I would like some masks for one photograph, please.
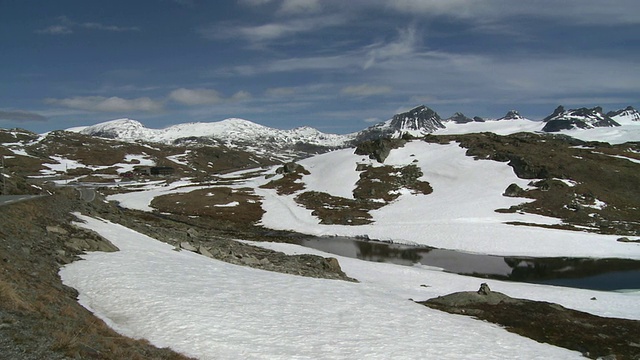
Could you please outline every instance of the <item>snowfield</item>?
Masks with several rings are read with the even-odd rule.
[[[360,283],[308,278],[276,273],[228,264],[186,251],[176,252],[171,246],[107,221],[76,215],[84,222],[78,225],[98,232],[121,249],[114,253],[91,253],[83,256],[83,260],[65,266],[59,273],[64,283],[79,290],[79,302],[122,334],[151,341],[156,346],[169,347],[188,355],[203,359],[408,359],[428,358],[449,359],[475,358],[492,359],[561,359],[581,358],[580,354],[518,336],[489,323],[426,308],[408,299],[422,300],[455,291],[476,289],[482,280],[442,272],[422,267],[409,267],[360,261],[355,259],[338,258],[347,275],[360,279]],[[601,292],[492,281],[492,289],[514,296],[549,300],[598,314],[640,319],[639,293]],[[290,252],[307,252],[311,250],[284,244],[266,244]],[[599,301],[588,300],[595,296]]]
[[[256,189],[263,198],[263,208],[266,212],[261,224],[272,229],[291,230],[316,236],[367,236],[373,239],[394,241],[399,243],[420,244],[440,248],[492,255],[550,257],[557,256],[580,257],[614,257],[640,259],[640,245],[616,242],[618,236],[541,228],[541,227],[509,225],[505,222],[516,221],[535,224],[560,224],[558,219],[529,214],[510,214],[496,213],[494,209],[507,208],[530,199],[503,197],[503,192],[513,182],[526,189],[529,180],[518,179],[506,163],[473,159],[465,155],[465,150],[456,144],[440,145],[413,140],[402,148],[392,150],[385,165],[410,165],[415,160],[424,173],[420,180],[428,181],[434,189],[430,195],[403,194],[394,202],[372,213],[375,223],[361,226],[323,225],[310,211],[295,203],[295,195],[281,196],[271,189]],[[304,184],[311,184],[310,189],[325,191],[332,195],[343,196],[354,188],[358,177],[355,159],[361,163],[371,161],[352,154],[354,149],[345,149],[306,159],[299,163],[312,173],[303,177]],[[249,185],[257,187],[264,179],[257,179]]]
[[[263,198],[262,207],[265,211],[261,223],[264,227],[280,230],[290,230],[316,236],[367,236],[374,239],[410,244],[417,244],[472,253],[507,256],[625,258],[640,259],[640,248],[637,244],[617,242],[619,236],[543,228],[534,226],[518,226],[506,224],[514,221],[541,225],[562,224],[559,219],[524,213],[505,214],[493,211],[532,200],[502,196],[505,189],[513,182],[526,189],[529,180],[519,179],[507,164],[488,160],[476,160],[465,155],[466,150],[454,143],[445,145],[414,141],[401,148],[392,150],[384,165],[400,166],[415,164],[420,167],[424,175],[419,179],[430,182],[434,192],[426,196],[405,191],[392,203],[372,212],[374,223],[360,226],[334,225],[323,225],[312,212],[293,201],[296,195],[278,195],[274,189],[261,189],[260,186],[275,178],[266,179],[265,174],[275,174],[275,167],[266,171],[246,170],[224,175],[223,179],[237,181],[232,187],[251,187]],[[381,165],[365,157],[353,154],[354,149],[343,149],[305,159],[299,162],[311,173],[302,177],[307,191],[314,190],[353,199],[352,192],[359,177],[356,167],[359,162],[379,166]],[[150,202],[157,196],[207,188],[185,179],[167,186],[149,184],[141,191],[112,195],[107,199],[117,201],[124,207],[151,212]],[[243,179],[252,173],[255,177]],[[570,183],[572,179],[562,179]]]

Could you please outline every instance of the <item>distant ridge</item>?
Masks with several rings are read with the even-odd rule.
[[[549,132],[555,132],[563,130],[580,129],[589,129],[597,127],[611,127],[620,126],[620,124],[604,113],[601,107],[588,108],[584,108],[565,110],[563,106],[558,106],[551,115],[547,116],[543,121],[547,124],[542,129],[542,131]]]

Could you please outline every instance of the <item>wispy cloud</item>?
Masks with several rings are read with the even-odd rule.
[[[88,96],[78,96],[74,97],[61,99],[49,98],[45,99],[45,103],[69,108],[89,111],[104,112],[156,112],[161,111],[163,107],[163,103],[146,97],[131,99],[126,99],[118,97]]]
[[[389,86],[372,85],[368,84],[363,84],[361,85],[355,85],[344,87],[341,91],[342,95],[343,94],[352,96],[363,97],[386,94],[391,92],[392,88]]]
[[[272,22],[259,25],[246,26],[229,24],[216,25],[202,28],[198,31],[204,38],[211,39],[241,39],[253,43],[267,42],[319,30],[325,28],[345,24],[346,18],[338,14],[339,15],[326,15],[303,18],[292,18],[280,21]]]
[[[634,0],[617,0],[615,5],[598,0],[566,0],[562,1],[550,0],[542,0],[525,2],[506,0],[487,0],[483,1],[471,0],[395,0],[391,2],[376,0],[367,5],[372,6],[385,7],[403,13],[427,17],[446,16],[476,22],[492,22],[501,21],[515,17],[541,18],[562,21],[567,24],[585,24],[603,26],[622,23],[640,24],[640,18],[636,15],[640,8],[640,4]]]
[[[200,88],[193,89],[180,88],[172,91],[169,95],[170,99],[179,103],[190,106],[201,105],[209,105],[232,101],[243,101],[251,98],[251,93],[244,91],[239,91],[227,98],[220,94],[217,90]]]
[[[368,47],[367,59],[363,67],[367,69],[373,66],[377,62],[386,60],[397,57],[405,57],[416,52],[419,44],[419,37],[416,29],[413,25],[412,26],[399,30],[399,35],[397,39],[390,42],[373,44]]]
[[[280,13],[285,14],[315,13],[320,11],[322,7],[319,0],[284,0],[279,10]]]
[[[0,120],[4,120],[22,122],[46,121],[47,119],[46,117],[37,113],[27,111],[17,110],[10,111],[0,110]]]
[[[138,31],[141,29],[136,26],[125,26],[109,25],[97,22],[76,22],[71,20],[65,16],[61,16],[56,19],[58,23],[43,29],[34,30],[37,34],[62,35],[71,34],[75,32],[75,30],[82,29],[94,30],[112,32],[123,32]]]
[[[73,30],[69,27],[64,25],[53,25],[46,28],[36,30],[35,32],[39,34],[61,35],[72,34]]]
[[[101,31],[118,32],[139,31],[140,29],[139,27],[135,27],[108,25],[103,24],[94,22],[87,22],[78,25],[78,26],[86,29],[103,30]]]

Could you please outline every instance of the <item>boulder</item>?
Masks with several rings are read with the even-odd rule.
[[[481,295],[489,295],[491,291],[487,283],[482,283],[477,293]]]
[[[523,197],[525,193],[525,190],[521,188],[521,187],[514,183],[513,183],[508,186],[506,190],[504,191],[503,196],[512,197]]]
[[[190,243],[185,241],[180,243],[180,248],[185,250],[193,252],[197,252],[197,248]]]

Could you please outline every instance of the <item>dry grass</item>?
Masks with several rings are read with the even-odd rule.
[[[15,289],[13,285],[4,280],[0,280],[0,303],[4,307],[10,310],[22,312],[25,311],[33,311],[33,306],[23,298],[23,296]]]

